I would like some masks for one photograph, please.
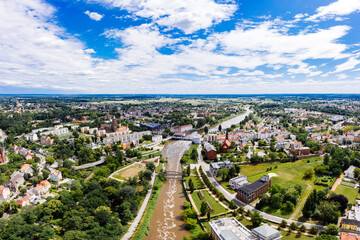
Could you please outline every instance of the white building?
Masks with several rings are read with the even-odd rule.
[[[248,180],[247,182],[247,177],[242,175],[243,176],[240,176],[230,179],[229,184],[232,189],[236,190],[240,187],[246,184],[249,184]]]
[[[353,166],[351,166],[346,170],[344,171],[345,175],[345,177],[352,179],[354,179],[354,171],[356,167],[352,165]]]
[[[152,141],[154,142],[158,142],[162,141],[162,135],[154,135],[156,136],[152,136]]]
[[[10,197],[11,193],[9,188],[5,187],[2,184],[0,187],[0,204],[2,201],[6,201],[10,199]]]
[[[27,141],[34,141],[34,142],[38,140],[38,138],[37,134],[33,133],[31,133],[27,135],[26,136]]]

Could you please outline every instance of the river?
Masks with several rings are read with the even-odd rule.
[[[181,219],[180,213],[182,210],[183,203],[186,199],[182,192],[182,186],[180,180],[171,179],[164,182],[151,220],[149,234],[145,239],[152,240],[158,239],[161,240],[182,240],[184,236],[188,236],[189,232],[185,230],[184,223]],[[180,160],[185,151],[189,149],[192,143],[189,141],[173,141],[168,143],[162,152],[163,157],[168,160],[167,167],[167,171],[181,171],[181,167]]]
[[[253,112],[253,111],[248,108],[245,108],[246,112],[242,114],[218,124],[213,127],[209,129],[209,132],[217,132],[218,130],[218,126],[221,125],[223,130],[224,130],[231,127],[231,125],[235,124],[239,124],[240,121],[244,120],[246,116]]]

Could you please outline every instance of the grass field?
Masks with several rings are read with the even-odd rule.
[[[124,180],[131,177],[137,176],[140,171],[145,171],[145,165],[143,164],[137,164],[135,165],[130,167],[114,175],[114,178],[121,179],[119,180]]]
[[[322,160],[320,157],[305,159],[293,162],[283,163],[269,163],[254,165],[250,165],[242,166],[241,170],[241,174],[247,176],[249,182],[253,182],[260,178],[264,174],[275,173],[279,176],[272,178],[272,185],[277,184],[285,188],[289,187],[293,187],[298,184],[302,185],[304,191],[297,204],[294,211],[302,208],[305,201],[301,201],[303,195],[309,192],[304,190],[309,188],[311,189],[316,188],[314,189],[320,190],[324,188],[323,186],[314,185],[314,181],[315,177],[305,180],[303,177],[305,170],[311,168],[315,167],[317,165],[322,164]],[[280,210],[270,213],[274,215],[285,217],[289,217],[289,214],[283,215]],[[266,172],[266,170],[272,166],[272,170]]]
[[[189,181],[191,178],[194,184],[195,189],[201,189],[205,187],[203,183],[201,182],[199,177],[195,176],[187,176],[189,177],[185,177],[184,179],[186,182],[188,188],[189,186]]]
[[[358,189],[351,187],[340,185],[336,188],[335,193],[337,194],[341,194],[347,197],[349,201],[349,204],[355,204],[357,195],[358,193]]]
[[[215,215],[229,211],[226,209],[213,198],[207,191],[208,190],[202,190],[203,196],[204,194],[205,199],[210,205],[213,209],[214,211],[211,212],[211,215]],[[202,201],[198,195],[198,193],[197,192],[193,192],[191,195],[192,198],[199,212],[200,212],[201,204]]]

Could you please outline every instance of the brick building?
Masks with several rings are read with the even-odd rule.
[[[206,142],[204,145],[205,153],[207,160],[214,160],[217,154],[217,151],[215,147],[211,144]]]
[[[249,203],[253,201],[263,194],[266,193],[271,186],[271,180],[269,176],[264,174],[261,178],[254,182],[250,184],[241,186],[238,190],[236,197],[240,200],[245,203]]]

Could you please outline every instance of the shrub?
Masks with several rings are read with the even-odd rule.
[[[290,225],[290,229],[292,230],[296,230],[297,228],[297,226],[295,222],[292,222]]]
[[[318,230],[315,226],[313,226],[309,229],[309,233],[311,234],[315,234],[313,235],[317,234]]]

